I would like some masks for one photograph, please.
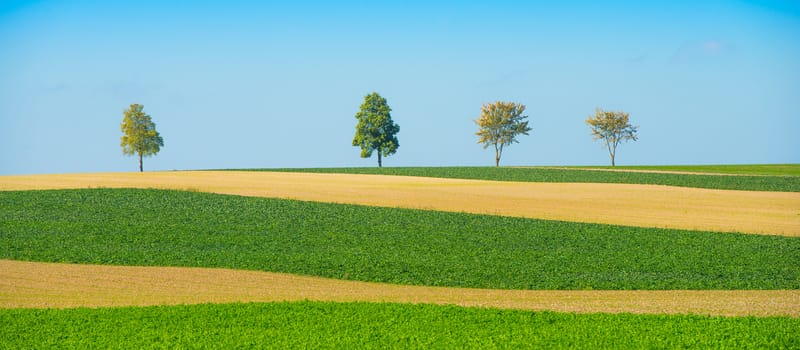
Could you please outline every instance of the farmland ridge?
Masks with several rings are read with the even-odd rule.
[[[509,182],[379,175],[296,173],[230,171],[179,171],[181,172],[119,173],[10,176],[0,177],[0,190],[72,189],[105,187],[110,188],[158,188],[275,198],[460,212],[580,222],[694,230],[800,236],[800,193],[718,190],[652,185],[622,184]]]

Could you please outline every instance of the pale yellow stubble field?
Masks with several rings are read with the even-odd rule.
[[[266,272],[203,268],[107,266],[27,262],[0,260],[0,308],[37,308],[104,307],[244,302],[300,301],[305,300],[345,302],[359,301],[372,302],[427,303],[516,309],[588,313],[592,312],[658,314],[690,314],[736,316],[783,316],[800,317],[800,290],[745,290],[723,291],[711,290],[689,291],[618,291],[502,290],[411,286],[349,281]]]

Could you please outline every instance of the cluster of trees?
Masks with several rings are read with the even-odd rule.
[[[356,116],[358,122],[352,145],[361,147],[361,157],[369,159],[374,151],[378,151],[378,167],[382,166],[382,158],[395,153],[400,145],[396,137],[400,127],[392,121],[389,107],[385,98],[374,92],[366,96]],[[479,142],[484,148],[493,147],[495,151],[495,166],[499,164],[504,148],[518,142],[517,135],[528,135],[532,128],[528,126],[527,115],[523,115],[526,105],[511,102],[496,101],[498,102],[483,104],[480,116],[475,122],[479,129],[476,133]],[[595,140],[600,140],[609,150],[612,166],[615,166],[616,149],[622,141],[637,140],[637,127],[630,124],[628,113],[620,111],[607,111],[597,108],[594,115],[586,119]]]
[[[361,158],[369,158],[377,152],[378,166],[382,168],[382,158],[395,154],[400,145],[397,138],[400,128],[391,118],[391,110],[385,98],[374,92],[365,96],[364,100],[355,116],[358,121],[352,144],[361,148]],[[484,148],[493,147],[495,151],[495,167],[499,165],[504,148],[518,142],[517,135],[528,135],[532,128],[528,126],[527,115],[523,115],[526,105],[510,102],[498,101],[485,104],[481,107],[480,117],[474,121],[478,127],[478,141]],[[123,111],[121,147],[124,155],[138,155],[140,172],[144,170],[141,158],[157,154],[163,146],[163,140],[150,116],[143,111],[143,105],[131,104],[129,108]],[[621,142],[631,140],[636,141],[638,128],[630,124],[628,113],[620,111],[607,111],[597,108],[594,114],[586,119],[595,140],[600,140],[608,149],[611,160],[611,166],[615,166],[616,149]]]

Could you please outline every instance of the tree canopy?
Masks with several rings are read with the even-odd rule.
[[[631,125],[629,121],[629,113],[621,111],[605,111],[600,108],[596,108],[594,115],[590,115],[586,122],[590,126],[594,140],[601,140],[606,146],[609,152],[612,166],[615,166],[615,158],[617,146],[623,141],[631,140],[636,141],[637,139],[638,126]]]
[[[375,92],[365,96],[359,111],[355,116],[358,121],[354,138],[351,145],[361,147],[361,158],[368,158],[372,156],[373,151],[377,151],[378,159],[378,166],[382,168],[382,156],[388,156],[394,154],[400,146],[396,135],[400,129],[398,125],[394,123],[391,117],[391,109],[388,105],[387,100]]]
[[[143,157],[157,154],[164,145],[162,137],[156,130],[156,126],[149,115],[143,111],[143,105],[137,104],[131,104],[129,108],[123,111],[124,116],[121,125],[121,130],[123,134],[121,138],[121,146],[124,155],[138,155],[139,161],[139,171],[143,172]]]
[[[528,116],[522,115],[526,107],[522,104],[518,104],[511,102],[503,102],[499,101],[494,103],[484,104],[481,109],[481,115],[475,122],[479,127],[479,131],[475,133],[479,138],[478,143],[483,144],[484,149],[494,145],[495,153],[495,165],[498,166],[504,147],[508,146],[517,141],[516,136],[521,134],[528,135],[528,132],[532,130],[528,125],[528,121],[524,121]]]

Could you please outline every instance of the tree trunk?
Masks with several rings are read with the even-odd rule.
[[[501,157],[502,149],[502,145],[499,146],[499,149],[497,144],[495,144],[496,155],[495,160],[495,166],[498,167],[499,167],[499,161]]]
[[[378,156],[378,162],[379,168],[382,167],[382,163],[380,150],[377,152]]]
[[[616,166],[615,165],[615,147],[610,153],[611,163],[612,167]]]
[[[140,172],[143,172],[143,164],[142,155],[140,152],[139,157],[139,168]]]
[[[616,166],[615,165],[615,158],[616,144],[613,144],[613,145],[607,141],[606,140],[606,144],[609,152],[612,167]]]

